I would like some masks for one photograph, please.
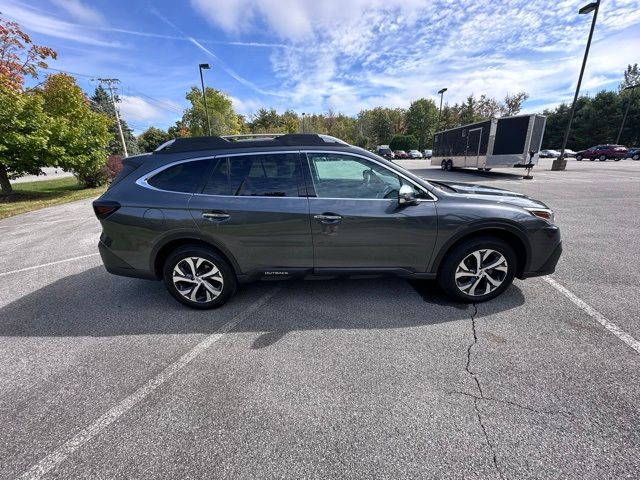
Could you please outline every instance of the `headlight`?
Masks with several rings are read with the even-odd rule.
[[[549,209],[535,208],[525,208],[528,212],[534,216],[543,219],[553,225],[555,218],[553,211]]]

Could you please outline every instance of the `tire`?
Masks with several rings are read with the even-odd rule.
[[[583,158],[582,155],[576,155],[576,157],[575,157],[577,161],[582,161]]]
[[[452,171],[454,167],[453,166],[452,160],[447,160],[446,163],[446,171],[450,172]]]
[[[598,160],[602,162],[607,160],[607,157],[605,155],[601,155],[597,158],[600,159]]]
[[[211,249],[198,245],[186,245],[177,249],[168,256],[163,268],[163,280],[168,291],[178,301],[194,309],[210,309],[219,307],[226,303],[233,295],[237,287],[237,281],[235,273],[227,260]],[[184,281],[174,281],[174,272],[178,272]],[[210,267],[216,267],[217,273],[211,274],[215,270]],[[215,294],[216,289],[220,292]]]
[[[447,162],[446,160],[442,160],[441,164],[441,168],[442,170],[446,170],[447,168]]]
[[[640,154],[634,154],[632,157],[632,159],[636,161],[640,160]]]
[[[506,290],[512,282],[517,268],[517,258],[513,249],[504,241],[494,237],[487,236],[471,238],[462,242],[447,253],[438,272],[437,281],[446,295],[455,300],[467,303],[474,303],[487,301],[496,297]],[[479,252],[480,257],[485,267],[502,260],[495,269],[481,270],[481,278],[475,275],[478,271],[475,252]],[[476,288],[483,293],[478,294],[474,293]],[[494,281],[492,282],[486,279],[487,275]],[[463,260],[466,268],[461,267]],[[466,275],[467,270],[471,275]],[[495,285],[495,281],[500,283]]]

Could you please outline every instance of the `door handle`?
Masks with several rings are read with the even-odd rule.
[[[317,214],[319,215],[314,215],[314,219],[318,220],[322,223],[329,224],[336,223],[340,222],[342,218],[340,215],[332,214]]]
[[[230,218],[230,215],[226,213],[222,212],[213,212],[211,213],[204,213],[202,214],[202,218],[207,220],[218,221],[224,220]]]

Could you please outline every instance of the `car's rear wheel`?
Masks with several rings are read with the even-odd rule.
[[[583,158],[582,155],[578,155],[580,154],[576,155],[576,157],[575,157],[577,161],[582,161]]]
[[[190,307],[198,309],[209,309],[218,307],[226,303],[235,292],[237,285],[237,281],[234,271],[227,261],[211,249],[197,245],[188,245],[179,248],[170,254],[164,265],[163,272],[164,283],[170,294],[180,302]]]
[[[606,155],[600,155],[599,157],[599,161],[606,161],[607,158]]]
[[[449,297],[464,302],[481,302],[489,300],[501,294],[513,281],[517,265],[517,259],[514,251],[507,243],[497,238],[489,237],[476,237],[463,242],[448,253],[441,266],[437,279],[440,286]]]

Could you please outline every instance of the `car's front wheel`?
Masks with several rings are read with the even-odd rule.
[[[606,155],[600,155],[599,157],[599,161],[606,161],[607,158]]]
[[[237,285],[237,280],[232,268],[227,261],[215,252],[205,247],[197,245],[189,245],[179,248],[170,254],[165,263],[163,271],[164,283],[170,294],[180,302],[190,307],[198,309],[209,309],[218,307],[226,303],[235,292]]]
[[[497,238],[489,237],[478,237],[464,241],[447,254],[440,268],[437,279],[440,286],[449,297],[464,302],[481,302],[489,300],[501,294],[512,282],[516,272],[517,259],[514,251],[507,243]]]

